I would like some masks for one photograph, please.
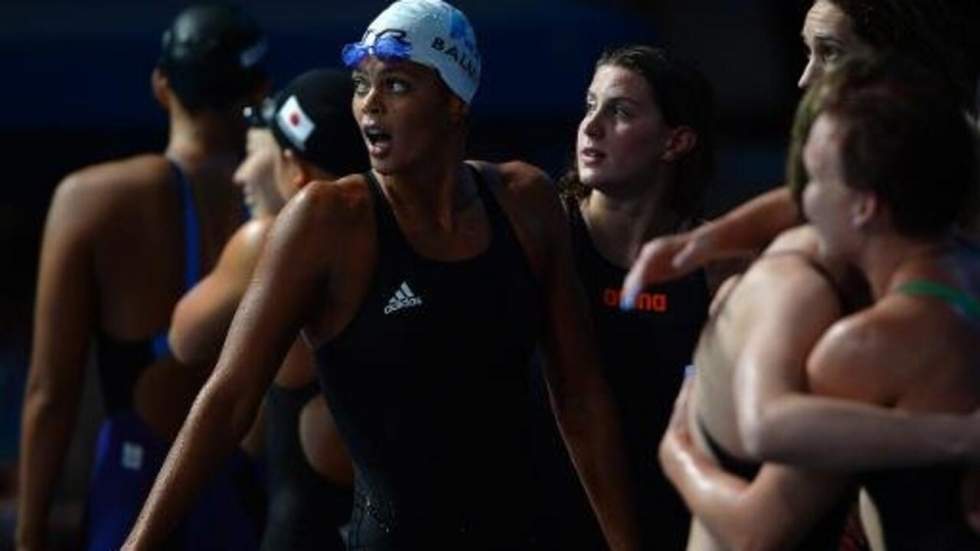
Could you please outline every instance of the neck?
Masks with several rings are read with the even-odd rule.
[[[475,196],[476,188],[463,162],[463,147],[461,141],[447,140],[451,145],[443,144],[435,153],[399,171],[386,174],[375,173],[394,209],[412,216],[417,216],[424,220],[429,220],[441,227],[451,230],[455,225],[458,212],[470,204],[470,199]]]
[[[230,121],[218,114],[202,113],[192,117],[186,114],[174,114],[171,118],[169,139],[165,154],[189,172],[195,173],[199,171],[229,173],[229,179],[241,159],[244,146],[244,133],[238,121]]]
[[[876,300],[889,293],[893,288],[914,277],[917,270],[924,263],[931,262],[935,257],[949,246],[951,241],[950,236],[933,239],[917,239],[904,237],[893,233],[872,238],[859,254],[856,262],[870,283],[873,296]]]
[[[657,178],[662,181],[648,182],[631,188],[640,192],[611,195],[595,189],[580,205],[581,211],[595,245],[604,256],[618,266],[626,268],[634,262],[643,244],[652,239],[678,230],[682,218],[666,204],[665,197],[668,187],[665,178]]]

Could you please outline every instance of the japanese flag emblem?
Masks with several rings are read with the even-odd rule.
[[[302,109],[295,95],[291,96],[283,105],[277,115],[277,121],[281,130],[294,145],[301,150],[305,150],[305,142],[315,129],[315,125]]]

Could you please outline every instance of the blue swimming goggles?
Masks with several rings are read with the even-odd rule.
[[[394,35],[383,35],[378,37],[372,45],[367,45],[363,41],[345,45],[342,51],[342,60],[345,66],[351,69],[356,68],[367,56],[373,56],[383,61],[402,60],[410,59],[411,44]]]

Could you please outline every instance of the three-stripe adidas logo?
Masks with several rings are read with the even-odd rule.
[[[404,308],[420,306],[423,303],[421,298],[415,295],[408,285],[405,280],[396,291],[394,295],[389,301],[384,310],[385,315],[393,313]]]

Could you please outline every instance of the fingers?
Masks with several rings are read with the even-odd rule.
[[[690,272],[705,264],[703,243],[698,239],[690,239],[684,245],[673,257],[670,264],[677,274],[685,274]]]
[[[658,238],[645,244],[624,281],[621,299],[621,308],[626,310],[632,309],[639,294],[648,285],[675,278],[678,275],[672,266],[675,254],[686,242],[686,238],[682,235]]]

